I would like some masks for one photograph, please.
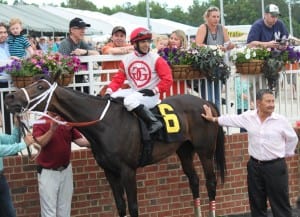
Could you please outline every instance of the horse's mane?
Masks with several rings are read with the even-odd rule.
[[[97,100],[107,101],[107,99],[102,96],[98,95],[97,96],[91,95],[87,93],[79,91],[66,87],[62,86],[57,86],[67,91],[73,93],[71,94],[77,97],[87,99],[87,97],[92,99]],[[110,98],[111,102],[122,105],[123,107],[123,103],[124,97],[118,97],[116,98]]]
[[[69,92],[71,92],[77,96],[78,97],[85,97],[85,98],[87,97],[95,99],[103,99],[103,97],[99,96],[95,96],[87,93],[76,90],[66,87],[62,86],[57,86]]]

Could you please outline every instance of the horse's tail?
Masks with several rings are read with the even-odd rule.
[[[223,127],[219,126],[218,129],[218,133],[216,142],[215,159],[217,167],[217,168],[220,172],[221,179],[222,183],[224,183],[226,171],[226,167],[225,150],[225,139]],[[220,114],[218,107],[215,104],[211,103],[211,104],[214,108],[216,110],[218,117]]]
[[[223,128],[220,126],[219,126],[217,138],[216,144],[215,157],[216,162],[217,166],[217,168],[220,172],[221,179],[222,183],[224,183],[226,170],[226,166],[225,151],[225,138]]]

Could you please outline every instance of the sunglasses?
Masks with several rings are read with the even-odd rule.
[[[139,32],[137,36],[139,37],[151,35],[153,34],[149,31],[143,31]]]

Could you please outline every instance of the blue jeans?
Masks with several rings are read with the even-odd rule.
[[[16,217],[15,209],[14,208],[11,198],[8,184],[6,180],[5,176],[0,174],[0,216],[3,217]]]

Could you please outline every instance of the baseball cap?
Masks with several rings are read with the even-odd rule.
[[[124,27],[120,26],[115,26],[117,27],[114,27],[112,31],[112,35],[117,32],[120,31],[124,33],[126,36],[126,31]]]
[[[81,18],[77,18],[77,17],[75,18],[70,21],[69,28],[76,27],[82,28],[85,27],[89,27],[92,25],[85,23]]]
[[[270,5],[267,5],[265,9],[265,13],[269,13],[274,16],[279,16],[281,15],[279,9],[277,5],[273,4],[268,4]]]

